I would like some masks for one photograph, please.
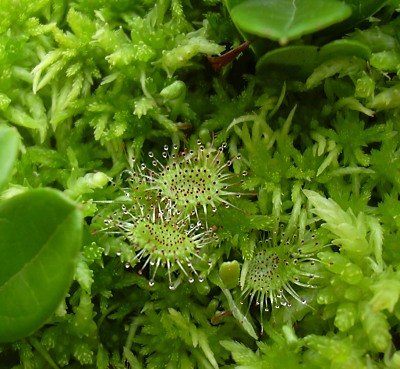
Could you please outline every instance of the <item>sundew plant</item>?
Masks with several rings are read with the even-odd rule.
[[[400,369],[400,38],[399,0],[361,0],[1,0],[0,5],[0,369],[225,369],[320,369]]]

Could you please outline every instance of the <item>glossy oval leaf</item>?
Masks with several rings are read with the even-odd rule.
[[[297,46],[289,46],[276,49],[269,52],[260,58],[256,65],[256,71],[258,75],[270,74],[272,71],[281,70],[285,77],[290,78],[307,78],[312,72],[317,65],[318,57],[318,47],[309,45],[301,45]]]
[[[381,9],[387,2],[387,0],[346,0],[346,4],[351,8],[352,12],[351,16],[347,20],[341,24],[342,30],[346,30],[347,29],[352,28],[364,20],[368,19]]]
[[[10,342],[21,338],[30,334],[42,326],[53,313],[62,301],[66,294],[72,280],[77,256],[81,245],[82,229],[82,215],[77,206],[58,191],[50,189],[36,189],[13,197],[0,204],[0,342]]]
[[[15,161],[17,157],[19,146],[19,135],[16,129],[14,128],[2,125],[0,127],[0,189],[5,186],[9,178],[14,165]]]
[[[342,2],[333,0],[250,0],[241,3],[233,7],[231,11],[231,15],[234,22],[239,28],[247,32],[263,37],[269,38],[278,41],[282,44],[286,43],[290,40],[299,38],[303,35],[315,32],[345,19],[351,15],[351,8]]]
[[[369,47],[362,43],[358,41],[354,40],[340,39],[342,40],[336,40],[325,45],[320,49],[319,56],[319,63],[323,62],[329,59],[340,57],[351,57],[355,56],[367,60],[371,57],[371,51]]]

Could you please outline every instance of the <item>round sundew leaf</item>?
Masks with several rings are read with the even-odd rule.
[[[282,71],[286,77],[296,77],[305,78],[309,76],[317,65],[318,57],[318,47],[309,45],[303,45],[299,46],[291,46],[279,48],[269,52],[260,58],[256,66],[257,75],[264,74],[268,74],[273,70]]]
[[[15,162],[18,153],[19,145],[19,135],[16,129],[11,127],[4,126],[0,126],[0,189],[5,186],[8,180]]]
[[[371,51],[369,47],[362,43],[355,40],[350,40],[343,39],[339,40],[336,40],[325,45],[320,49],[319,56],[319,61],[320,63],[332,58],[349,56],[350,57],[355,56],[367,60],[371,57]]]
[[[3,202],[0,206],[0,342],[11,342],[30,334],[42,326],[60,304],[68,289],[72,279],[76,260],[81,245],[82,229],[82,214],[75,204],[53,189],[36,189],[13,197]]]
[[[239,28],[249,33],[279,41],[282,45],[288,41],[299,38],[303,35],[315,32],[345,19],[351,15],[351,8],[342,2],[333,0],[250,0],[241,3],[233,7],[231,11],[231,15],[234,22]]]

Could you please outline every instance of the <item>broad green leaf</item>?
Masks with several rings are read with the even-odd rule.
[[[319,63],[323,62],[329,59],[340,57],[350,57],[355,56],[367,60],[371,57],[371,51],[368,46],[360,42],[353,40],[342,39],[340,40],[336,40],[325,45],[320,49],[319,54]]]
[[[19,143],[19,135],[15,128],[4,126],[0,126],[0,189],[5,186],[13,168],[18,153]]]
[[[313,33],[345,19],[351,14],[351,8],[342,2],[331,0],[248,0],[232,8],[231,15],[233,20],[239,28],[247,32],[263,37],[272,39],[284,44],[291,40],[299,38],[303,35]]]
[[[368,19],[381,9],[387,2],[387,0],[346,0],[346,4],[351,8],[352,12],[351,16],[344,22],[340,24],[342,31],[353,27],[364,20]]]
[[[268,41],[264,39],[254,39],[251,34],[239,28],[237,28],[239,32],[245,40],[253,40],[250,44],[250,48],[255,54],[255,55],[259,57],[264,54],[274,46],[274,41]],[[226,0],[223,2],[226,7],[232,19],[231,11],[234,7],[246,1],[247,0]]]
[[[299,46],[291,46],[279,48],[269,52],[260,58],[256,66],[256,70],[258,74],[269,74],[274,70],[281,71],[286,77],[294,77],[307,78],[313,71],[317,65],[318,55],[318,50],[317,46],[305,45]]]
[[[73,277],[77,255],[81,246],[82,220],[81,211],[69,200],[60,193],[51,189],[36,189],[13,197],[3,202],[0,206],[0,342],[9,342],[19,339],[32,333],[43,325],[60,304],[68,289]]]

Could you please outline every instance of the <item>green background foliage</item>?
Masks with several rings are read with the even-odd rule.
[[[0,341],[11,342],[21,338],[37,330],[56,309],[65,295],[69,287],[75,267],[75,262],[81,243],[82,214],[74,204],[55,191],[48,189],[35,189],[15,196],[3,202],[0,207],[0,247],[1,251],[0,298]]]
[[[399,76],[400,57],[398,1],[328,1],[333,10],[328,12],[324,1],[229,1],[205,0],[197,2],[182,0],[133,1],[75,0],[3,0],[0,12],[0,214],[3,275],[9,268],[30,265],[33,276],[25,279],[32,288],[25,290],[17,285],[10,296],[0,294],[0,339],[8,342],[0,345],[0,369],[109,368],[399,368],[399,273],[400,205]],[[225,141],[224,161],[238,157],[230,166],[232,195],[205,218],[201,212],[196,216],[215,233],[219,241],[206,247],[207,259],[198,268],[205,280],[191,283],[172,268],[175,290],[171,292],[166,269],[158,269],[155,286],[149,286],[149,268],[135,258],[137,249],[120,234],[104,233],[104,219],[119,219],[123,204],[144,204],[150,183],[131,184],[147,172],[139,165],[152,168],[150,150],[163,166],[171,157],[163,158],[164,145],[196,151],[198,138],[207,147],[219,148]],[[291,300],[291,306],[261,311],[256,302],[243,299],[240,275],[242,266],[250,263],[263,241],[283,230],[282,242],[296,234],[300,240],[311,232],[321,249],[315,254],[315,285],[295,286],[296,292],[307,304]],[[15,305],[14,313],[21,319],[16,334],[8,333],[2,310]],[[33,318],[26,313],[26,307],[36,307],[28,299],[40,296],[39,301],[48,303],[46,313]],[[247,41],[251,46],[232,61],[223,53]],[[208,58],[224,61],[221,70],[213,71]],[[49,253],[42,259],[33,257],[40,251]],[[13,227],[6,227],[3,219],[12,219]],[[82,248],[78,249],[81,228],[83,233]]]

